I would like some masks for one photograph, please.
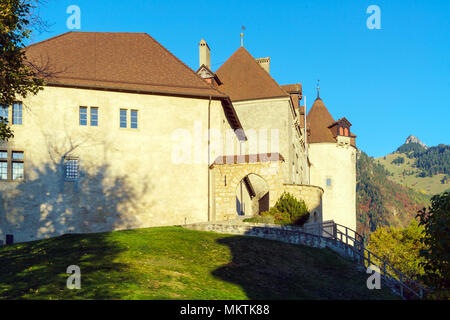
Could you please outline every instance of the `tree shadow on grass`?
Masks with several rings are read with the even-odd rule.
[[[23,242],[17,244],[0,247],[0,298],[7,299],[29,298],[44,299],[119,299],[127,295],[127,286],[137,282],[131,272],[127,272],[127,265],[116,261],[117,256],[128,249],[125,244],[117,240],[120,236],[110,233],[92,233],[140,227],[139,214],[151,207],[146,198],[150,193],[149,180],[145,178],[142,183],[137,184],[127,175],[119,174],[109,165],[101,161],[92,162],[84,161],[79,171],[79,178],[75,181],[65,180],[65,156],[72,153],[78,147],[72,146],[57,152],[50,148],[53,160],[39,165],[27,162],[28,168],[24,183],[8,183],[0,186],[0,236],[3,240],[6,234],[13,234],[15,242]],[[78,265],[81,270],[81,290],[69,290],[66,286],[67,275],[66,270],[69,265]],[[40,241],[24,242],[32,239],[52,238]]]
[[[356,268],[352,262],[343,258],[329,249],[321,249],[279,242],[265,239],[241,236],[235,236],[219,239],[217,243],[229,247],[233,261],[211,272],[214,276],[222,280],[239,285],[245,292],[249,299],[316,299],[320,300],[327,299],[396,299],[386,287],[380,290],[369,290],[366,285],[367,276]]]
[[[109,233],[96,233],[98,234],[80,235],[74,234],[61,236],[57,238],[12,245],[0,249],[0,299],[121,299],[124,295],[124,283],[132,283],[136,281],[131,273],[127,272],[128,268],[126,264],[113,261],[119,254],[127,249],[125,245],[113,239]],[[65,274],[69,265],[79,265],[81,273],[81,289],[68,289],[66,285],[69,274]]]

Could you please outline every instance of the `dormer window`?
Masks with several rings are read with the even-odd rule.
[[[349,134],[349,130],[348,127],[340,126],[339,129],[339,135],[342,136],[347,136],[348,138]]]

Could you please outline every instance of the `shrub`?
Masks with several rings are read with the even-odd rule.
[[[284,192],[281,196],[276,203],[274,207],[277,211],[288,214],[289,216],[290,224],[299,225],[303,225],[309,218],[310,214],[306,205],[303,200],[297,200],[291,193]]]
[[[283,225],[290,224],[291,224],[291,218],[289,214],[290,213],[278,211],[276,208],[272,208],[272,209],[274,220],[275,223]]]
[[[277,201],[275,206],[271,207],[268,211],[262,212],[258,215],[252,218],[243,221],[252,222],[271,223],[273,220],[273,223],[283,225],[296,225],[300,226],[307,222],[309,218],[310,214],[304,201],[302,200],[297,200],[292,194],[284,192],[281,197]]]

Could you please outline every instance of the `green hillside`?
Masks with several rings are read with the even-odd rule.
[[[416,215],[418,210],[429,204],[429,197],[426,195],[393,181],[389,171],[377,161],[363,152],[359,152],[357,158],[357,228],[360,233],[367,235],[374,231],[379,226],[386,226],[405,227]]]
[[[187,230],[180,227],[162,227],[93,234],[70,235],[44,240],[0,247],[0,299],[239,299],[397,299],[386,287],[381,290],[368,290],[366,286],[367,274],[356,269],[355,264],[339,256],[328,249],[319,249],[257,238]],[[81,290],[66,289],[66,270],[69,265],[78,265],[81,270]]]
[[[432,195],[444,192],[450,189],[449,177],[450,171],[450,146],[446,145],[439,145],[435,147],[425,148],[416,143],[409,143],[401,146],[393,153],[376,159],[377,162],[385,167],[390,174],[388,178],[393,181],[404,186],[409,187],[423,194]]]

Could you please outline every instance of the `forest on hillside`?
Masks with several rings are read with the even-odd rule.
[[[403,145],[398,148],[396,152],[406,154],[407,157],[411,159],[415,159],[415,167],[420,170],[419,177],[424,177],[428,176],[430,177],[437,174],[450,174],[450,145],[440,144],[437,146],[426,148],[417,143],[409,143]]]
[[[421,209],[430,203],[428,197],[409,188],[394,182],[388,179],[389,173],[383,165],[377,163],[374,159],[360,150],[358,153],[356,166],[357,174],[357,184],[356,188],[357,198],[357,228],[360,233],[367,235],[376,230],[377,226],[388,226],[405,227],[417,213]]]

